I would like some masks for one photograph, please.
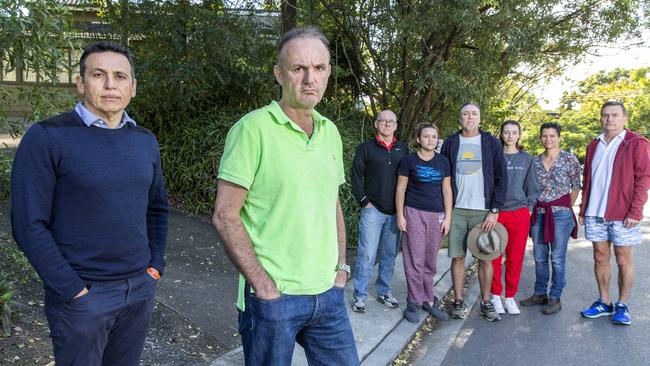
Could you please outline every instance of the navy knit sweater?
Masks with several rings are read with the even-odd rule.
[[[145,271],[149,265],[164,272],[164,251],[167,233],[168,208],[157,141],[150,131],[129,123],[119,129],[106,129],[86,126],[76,112],[68,112],[35,124],[25,133],[15,156],[11,180],[12,221],[14,238],[36,270],[47,288],[57,294],[61,301],[68,302],[86,286],[84,280],[102,281],[123,279]]]

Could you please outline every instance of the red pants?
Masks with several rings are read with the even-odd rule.
[[[506,258],[505,263],[505,282],[506,284],[505,297],[510,298],[514,297],[518,290],[526,243],[530,227],[530,214],[527,208],[525,207],[512,211],[500,211],[498,218],[498,222],[502,224],[506,228],[508,235],[508,242],[505,251]],[[493,260],[493,279],[491,289],[491,293],[495,295],[500,296],[502,292],[502,255]]]

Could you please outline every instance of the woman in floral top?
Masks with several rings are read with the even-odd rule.
[[[539,196],[531,217],[531,235],[533,240],[536,274],[534,294],[530,297],[520,302],[523,306],[544,305],[543,314],[554,314],[561,310],[560,298],[563,290],[566,285],[566,271],[565,267],[568,241],[570,236],[577,239],[577,224],[572,208],[580,189],[581,166],[574,155],[559,149],[561,128],[559,124],[552,122],[543,124],[540,128],[540,138],[545,151],[534,159],[533,163],[539,186]],[[550,292],[548,294],[549,266],[549,250],[552,269],[552,278]]]

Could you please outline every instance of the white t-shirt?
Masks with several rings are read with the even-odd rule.
[[[615,156],[618,149],[625,137],[626,132],[624,129],[620,134],[615,137],[607,144],[602,133],[598,138],[598,144],[593,159],[591,169],[591,186],[588,204],[585,214],[587,216],[604,217],[607,206],[608,196],[613,170],[613,165]]]
[[[482,167],[481,136],[478,135],[473,137],[466,137],[460,136],[460,143],[457,160],[455,176],[457,189],[456,203],[455,207],[467,209],[485,210],[484,181]]]

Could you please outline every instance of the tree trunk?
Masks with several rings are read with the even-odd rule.
[[[296,12],[297,0],[283,0],[281,7],[281,17],[282,21],[281,24],[281,33],[283,34],[296,27]]]
[[[129,13],[128,0],[120,0],[120,24],[121,22],[120,29],[120,42],[124,45],[128,46],[129,42],[129,29],[128,31]]]

